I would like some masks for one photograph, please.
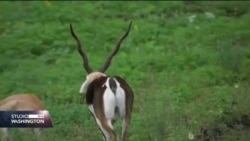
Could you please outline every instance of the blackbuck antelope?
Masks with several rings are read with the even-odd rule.
[[[43,104],[40,99],[36,96],[32,94],[15,94],[17,95],[12,95],[0,101],[0,111],[29,111],[44,110],[44,108]],[[2,128],[3,133],[2,140],[3,141],[8,141],[10,140],[9,133],[9,129],[7,128]],[[38,128],[34,128],[33,130],[36,136],[38,137],[40,134],[40,129]],[[23,130],[25,129],[21,128],[19,129]]]
[[[122,127],[122,140],[125,141],[127,140],[127,129],[130,123],[131,115],[133,106],[134,96],[133,92],[131,88],[127,82],[122,78],[118,76],[109,76],[105,74],[105,72],[111,63],[112,58],[116,55],[119,50],[121,42],[128,36],[131,26],[132,22],[130,22],[129,26],[126,32],[120,39],[117,43],[115,48],[111,54],[107,57],[106,61],[102,67],[96,72],[89,66],[88,61],[87,55],[85,53],[82,49],[80,41],[75,33],[74,33],[72,25],[70,24],[71,33],[77,43],[77,49],[83,60],[83,66],[88,74],[85,81],[81,86],[80,93],[86,93],[86,102],[88,107],[95,119],[97,124],[103,135],[104,141],[112,141],[110,140],[119,141],[118,136],[116,132],[113,127],[115,121],[119,118],[123,118]]]

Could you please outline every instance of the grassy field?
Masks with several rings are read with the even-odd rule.
[[[99,1],[93,2],[89,1],[85,2],[53,2],[47,1],[33,2],[0,2],[0,82],[1,98],[18,93],[34,93],[42,99],[51,115],[54,127],[50,129],[44,129],[40,141],[100,141],[102,137],[79,92],[80,86],[85,79],[86,73],[82,66],[82,60],[76,49],[76,44],[70,33],[69,24],[73,24],[75,31],[79,36],[90,61],[90,65],[97,70],[114,47],[119,37],[123,34],[132,19],[133,23],[129,37],[123,43],[119,53],[115,56],[107,74],[119,75],[125,78],[131,85],[135,93],[135,101],[131,124],[129,128],[129,141],[171,141],[206,140],[211,141],[215,140],[228,141],[247,141],[250,137],[249,131],[250,127],[250,89],[249,85],[250,79],[250,30],[249,26],[250,20],[250,2],[184,2],[180,1],[172,2],[109,2]],[[14,139],[20,141],[33,140],[29,135],[21,136],[20,132],[13,130]],[[115,127],[120,132],[121,122],[118,122]]]

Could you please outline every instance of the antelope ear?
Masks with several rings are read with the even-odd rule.
[[[86,93],[89,85],[90,83],[88,79],[85,80],[85,81],[81,86],[79,93]]]

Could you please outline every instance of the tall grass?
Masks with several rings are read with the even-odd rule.
[[[133,24],[130,35],[124,42],[119,52],[114,58],[110,67],[107,72],[108,75],[119,75],[125,78],[131,85],[135,93],[135,101],[131,124],[129,128],[129,140],[136,141],[146,140],[151,141],[176,141],[197,140],[203,136],[209,140],[216,138],[223,140],[239,140],[244,141],[248,139],[249,124],[239,124],[243,115],[248,115],[249,99],[248,93],[250,53],[248,40],[250,36],[249,23],[250,19],[249,8],[249,2],[175,2],[155,2],[151,1],[145,2],[111,2],[105,1],[85,2],[69,1],[65,2],[45,1],[35,2],[7,1],[0,4],[1,15],[0,36],[1,45],[0,50],[0,80],[1,98],[18,93],[35,93],[43,100],[52,117],[54,128],[44,129],[40,140],[59,141],[76,140],[96,141],[102,139],[101,134],[93,118],[87,108],[83,103],[84,99],[79,94],[79,89],[86,76],[80,56],[76,50],[76,44],[69,31],[69,24],[72,23],[76,32],[79,36],[93,68],[98,69],[115,45],[118,38],[123,34],[130,20],[132,20]],[[25,135],[13,130],[14,140],[32,140],[29,134]],[[215,128],[219,129],[223,134],[222,136],[215,136]],[[120,133],[121,121],[114,126]],[[229,128],[228,124],[238,127]],[[202,129],[206,129],[207,133],[201,132]]]

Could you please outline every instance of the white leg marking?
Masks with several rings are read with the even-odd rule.
[[[33,131],[38,138],[41,134],[40,128],[34,128]]]
[[[108,121],[108,126],[113,130],[112,120],[108,120],[107,123]]]
[[[93,106],[92,104],[88,106],[89,109],[94,116],[96,119],[96,117]]]
[[[9,129],[7,128],[2,128],[3,133],[2,140],[3,141],[9,141],[9,132],[8,134]]]
[[[95,113],[94,110],[93,105],[89,105],[89,107],[88,105],[89,109],[93,114],[95,118],[97,124],[102,132],[104,136],[103,137],[105,141],[109,141],[110,140],[110,136],[108,132],[103,128],[101,123],[99,119],[97,118]]]
[[[105,137],[106,141],[110,141],[110,136],[108,132],[109,131],[107,131],[103,128],[101,123],[99,119],[97,118],[96,117],[96,121],[98,125],[102,131]]]

